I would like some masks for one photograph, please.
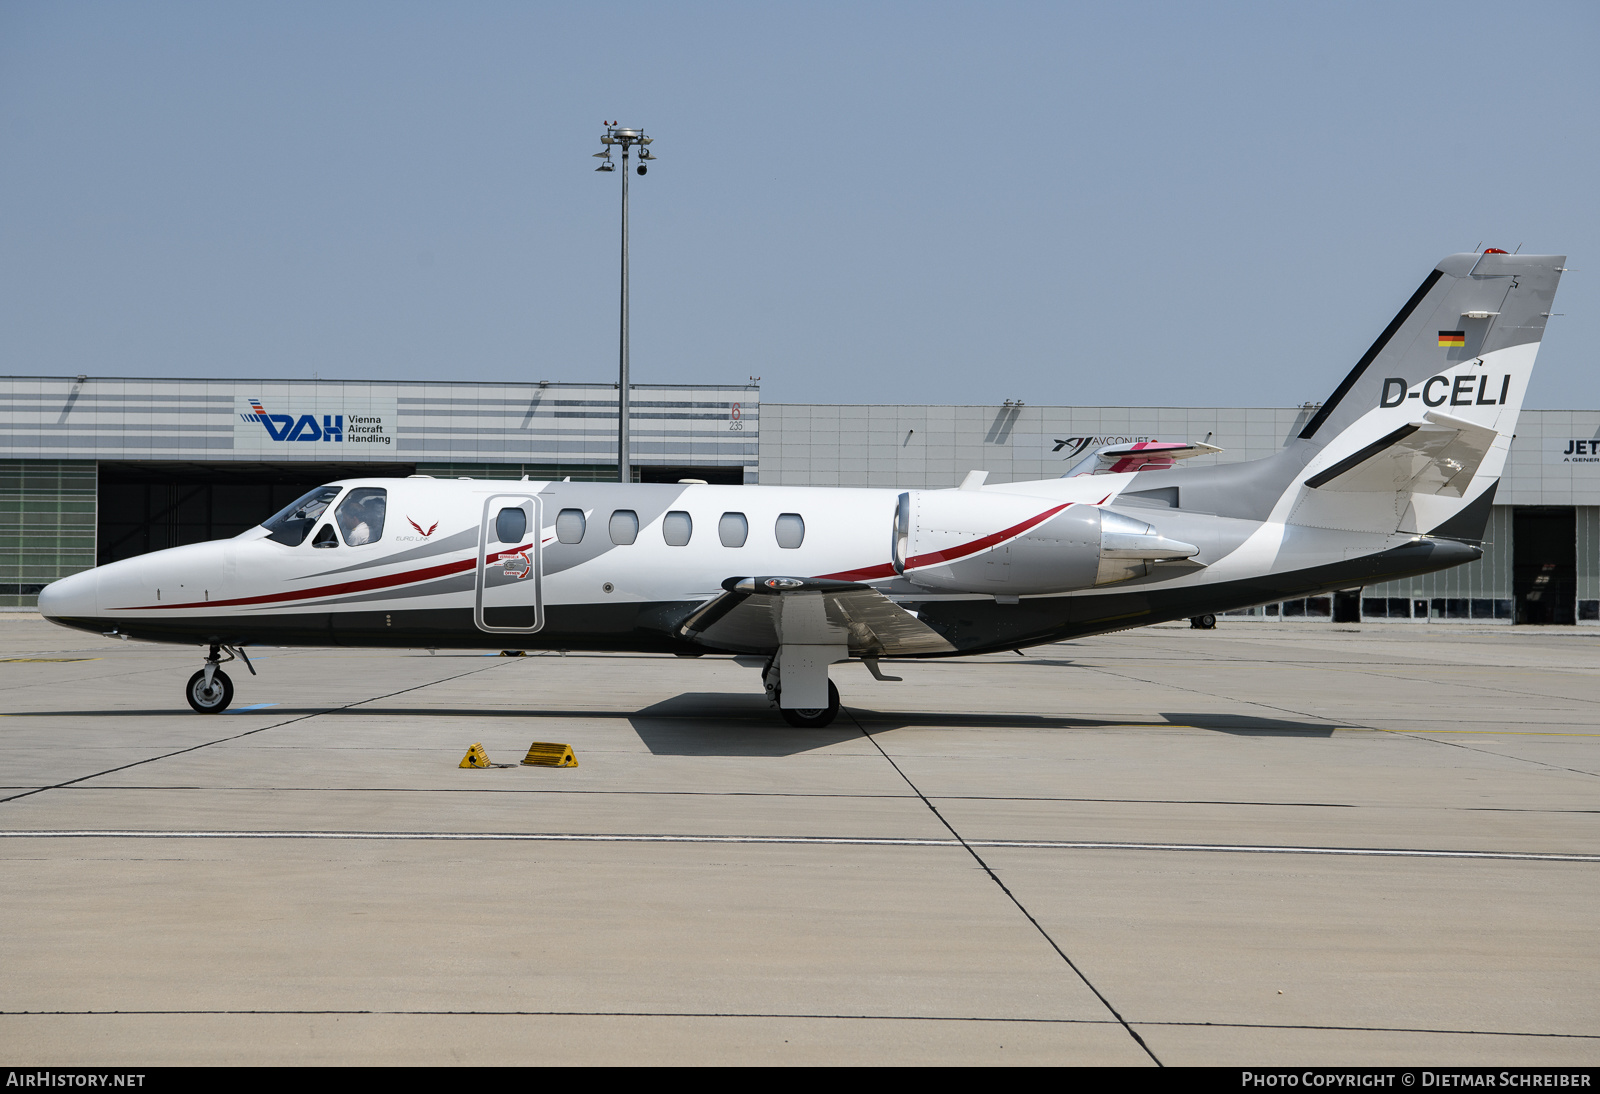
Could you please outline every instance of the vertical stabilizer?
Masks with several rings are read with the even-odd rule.
[[[1301,431],[1295,444],[1306,454],[1291,522],[1324,526],[1429,533],[1447,526],[1457,535],[1485,505],[1480,501],[1499,480],[1565,260],[1563,256],[1488,253],[1452,255],[1439,263],[1345,379]]]

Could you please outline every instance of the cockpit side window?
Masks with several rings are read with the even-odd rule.
[[[263,526],[271,533],[268,538],[289,546],[300,546],[332,502],[338,497],[342,487],[329,485],[317,488],[309,492],[264,522]]]
[[[336,520],[348,546],[357,546],[376,542],[381,538],[385,519],[387,491],[382,488],[358,488],[351,490],[336,510]]]

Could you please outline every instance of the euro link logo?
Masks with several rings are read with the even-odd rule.
[[[297,420],[293,415],[268,413],[258,399],[251,399],[250,403],[253,413],[241,414],[242,420],[260,422],[274,441],[328,441],[339,442],[343,441],[344,419],[343,414],[323,415],[320,428],[313,414],[301,414]]]
[[[1497,386],[1486,374],[1452,376],[1434,375],[1412,389],[1404,378],[1388,378],[1384,380],[1380,404],[1384,408],[1398,407],[1408,400],[1419,400],[1428,407],[1444,406],[1500,405],[1506,402],[1509,392],[1510,376],[1503,374]]]

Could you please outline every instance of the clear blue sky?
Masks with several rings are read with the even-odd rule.
[[[1283,406],[1325,396],[1441,256],[1482,245],[1572,255],[1529,398],[1530,407],[1600,407],[1599,5],[1592,3],[1290,4],[708,4],[4,2],[0,4],[0,373],[21,374],[605,380],[615,376],[619,175],[593,173],[604,118],[647,128],[661,162],[632,188],[635,382],[738,382],[760,374],[764,399],[779,401]]]

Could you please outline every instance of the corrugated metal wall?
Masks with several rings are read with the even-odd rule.
[[[0,460],[0,607],[34,607],[39,587],[59,578],[90,568],[95,564],[97,485],[96,461],[89,460]]]

